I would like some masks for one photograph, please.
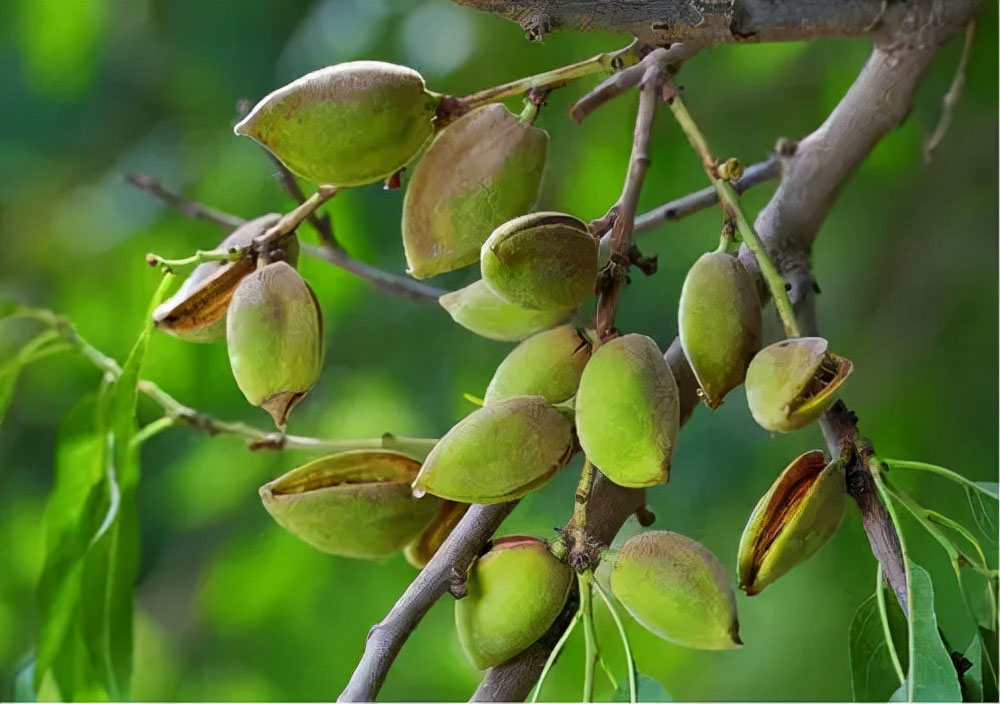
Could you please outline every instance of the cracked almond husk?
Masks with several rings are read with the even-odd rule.
[[[845,477],[844,462],[835,460],[827,464],[822,451],[810,451],[796,458],[783,471],[755,507],[744,530],[739,544],[738,561],[739,586],[749,595],[756,594],[784,574],[816,553],[837,531],[845,510]]]
[[[678,389],[673,375],[655,341],[646,336],[632,333],[612,339],[600,345],[593,353],[582,374],[575,401],[576,428],[580,443],[588,458],[612,481],[622,486],[636,488],[647,487],[666,482],[679,426],[680,410]]]
[[[268,411],[279,428],[285,428],[290,411],[314,386],[321,372],[324,346],[322,316],[319,304],[309,286],[289,264],[279,261],[262,266],[242,280],[234,293],[228,309],[226,324],[227,348],[234,380],[249,402]]]
[[[515,218],[497,227],[482,246],[480,259],[483,282],[499,297],[520,307],[539,310],[563,309],[577,306],[594,291],[597,274],[598,243],[581,220],[570,215],[553,212],[539,212]]]
[[[205,262],[199,265],[189,274],[175,294],[158,306],[153,313],[153,321],[157,328],[183,340],[193,342],[214,342],[225,335],[225,314],[232,295],[241,280],[255,269],[252,257],[246,256],[239,260],[230,262]],[[217,250],[247,246],[278,222],[281,216],[277,214],[268,214],[247,222],[239,227],[219,243]],[[294,267],[297,263],[299,250],[297,236],[291,233],[280,242],[284,258]]]
[[[464,418],[442,437],[427,456],[413,485],[415,493],[425,492],[458,502],[489,504],[521,498],[544,483],[570,459],[574,449],[571,424],[564,414],[540,396],[517,396],[481,407]]]
[[[761,310],[757,292],[748,273],[737,257],[722,251],[703,254],[689,270],[684,282],[678,307],[679,335],[683,350],[699,384],[701,396],[710,408],[717,408],[729,392],[743,383],[748,365],[761,346]]]
[[[769,431],[788,432],[802,428],[818,419],[835,401],[835,395],[854,368],[851,361],[828,351],[828,341],[819,337],[788,338],[765,347],[752,360],[747,371],[745,383],[748,405],[756,422]]]
[[[428,563],[468,510],[470,504],[444,500],[441,504],[439,510],[416,538],[404,548],[404,556],[411,566],[421,570]]]
[[[554,557],[545,541],[530,536],[507,536],[495,540],[491,548],[472,565],[466,581],[466,596],[456,601],[455,610],[456,627],[461,644],[468,657],[478,669],[483,670],[509,660],[533,643],[549,629],[563,608],[573,582],[573,573],[569,566]]]
[[[309,544],[325,553],[354,558],[379,558],[393,554],[415,539],[439,510],[442,502],[435,497],[414,498],[409,485],[419,470],[420,462],[402,453],[385,450],[353,450],[322,457],[292,470],[261,487],[259,492],[264,506],[279,525]]]
[[[473,264],[479,259],[482,244],[497,226],[530,210],[536,201],[546,158],[548,133],[521,120],[501,104],[495,103],[478,108],[462,116],[439,133],[419,161],[407,186],[403,205],[402,236],[409,273],[416,278],[425,278]]]
[[[440,304],[458,324],[480,336],[499,341],[518,341],[559,324],[574,314],[576,306],[550,310],[530,310],[512,304],[496,296],[481,279],[461,289],[442,295],[439,299]]]
[[[488,404],[514,396],[531,395],[541,395],[551,404],[564,403],[576,394],[581,374],[590,357],[596,343],[595,331],[564,325],[537,334],[525,340],[509,353],[496,370],[484,396],[484,402]]]
[[[358,186],[383,180],[409,164],[432,137],[434,116],[440,97],[428,91],[420,74],[407,67],[376,61],[353,61],[323,68],[305,75],[265,96],[234,129],[235,134],[249,136],[272,152],[292,172],[316,184],[343,187]]]
[[[707,650],[721,650],[739,648],[741,644],[735,597],[727,571],[707,548],[686,536],[666,531],[647,531],[630,538],[612,558],[610,585],[615,596],[640,624],[659,637],[686,647]]]

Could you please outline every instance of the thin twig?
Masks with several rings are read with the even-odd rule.
[[[269,150],[264,151],[277,169],[279,182],[287,193],[300,204],[304,203],[307,197],[301,188],[295,175]],[[310,214],[307,219],[317,232],[324,246],[341,249],[334,233],[331,219],[328,213],[321,214],[317,211]]]
[[[632,149],[627,172],[620,197],[611,210],[615,213],[612,226],[610,243],[611,251],[608,268],[598,285],[599,298],[595,318],[596,331],[602,341],[614,335],[614,320],[620,294],[627,280],[632,244],[633,228],[638,201],[650,162],[649,147],[652,126],[660,96],[660,81],[663,71],[662,64],[668,52],[663,49],[658,49],[649,55],[654,59],[645,66],[640,88],[639,105],[635,122]]]
[[[663,223],[677,221],[692,214],[716,205],[720,198],[714,186],[710,186],[666,203],[638,216],[635,221],[634,234],[642,234],[655,229]],[[781,161],[779,155],[773,154],[766,159],[746,168],[743,175],[734,185],[735,190],[741,194],[755,186],[781,176]]]
[[[966,80],[968,63],[971,56],[976,30],[976,22],[972,21],[967,27],[962,51],[958,65],[949,88],[942,100],[942,111],[936,129],[925,142],[923,148],[924,163],[930,163],[934,152],[946,136],[952,120],[954,109],[960,98]]]
[[[393,274],[352,258],[342,249],[325,244],[320,247],[302,245],[301,249],[309,255],[330,263],[367,281],[379,290],[413,300],[435,301],[447,291],[402,276]],[[129,175],[127,180],[134,185],[149,192],[169,204],[179,208],[183,215],[193,218],[202,217],[204,212],[215,212],[226,221],[238,226],[246,222],[239,218],[215,210],[194,201],[190,201],[177,193],[168,189],[151,177],[136,177]],[[306,204],[309,198],[303,198],[298,207],[257,239],[258,243],[269,241],[297,226],[302,220],[312,217],[321,202]],[[329,189],[309,197],[321,201],[329,199],[333,194]]]
[[[301,249],[309,255],[328,262],[367,281],[379,290],[399,296],[415,300],[435,302],[448,291],[406,277],[395,275],[350,257],[343,250],[326,246],[316,247],[302,244]]]
[[[657,64],[668,70],[675,70],[679,64],[693,56],[702,47],[689,43],[675,43],[668,49],[656,49],[637,64],[611,76],[589,92],[572,106],[569,113],[570,117],[577,122],[581,122],[596,109],[643,81],[647,70],[652,65]]]
[[[232,230],[247,222],[242,218],[220,211],[193,200],[188,199],[173,191],[163,186],[159,180],[147,174],[141,173],[125,173],[124,177],[129,184],[146,191],[179,210],[182,214],[191,219],[198,219],[210,222],[228,230]]]
[[[148,397],[163,409],[165,416],[175,424],[200,429],[211,435],[226,434],[244,438],[251,449],[298,449],[333,452],[357,449],[393,449],[422,457],[437,443],[436,439],[399,436],[387,433],[377,438],[349,439],[324,439],[266,431],[244,423],[222,420],[186,406],[151,381],[139,380],[137,384],[138,391]],[[95,347],[81,336],[71,321],[48,310],[24,308],[16,315],[39,321],[51,327],[63,340],[112,380],[119,378],[123,370],[118,362]]]

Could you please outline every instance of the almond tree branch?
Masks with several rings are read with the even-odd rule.
[[[393,662],[409,635],[437,599],[445,594],[453,583],[463,584],[469,567],[517,502],[513,501],[499,504],[472,506],[440,547],[431,560],[413,580],[383,620],[374,626],[369,632],[361,660],[338,700],[342,702],[367,702],[375,699]]]
[[[956,0],[950,4],[935,3],[933,17],[911,26],[918,28],[911,40],[886,49],[877,47],[853,85],[823,125],[803,140],[793,154],[783,156],[782,180],[775,195],[757,218],[756,229],[791,286],[789,293],[794,301],[806,301],[816,293],[808,270],[811,245],[840,188],[878,141],[907,117],[916,86],[941,45],[968,23],[978,3]],[[875,556],[879,560],[895,594],[905,596],[905,577],[896,535],[872,484],[872,479],[857,462],[849,477],[848,489],[861,508],[863,523]],[[539,646],[541,641],[509,661],[489,670],[474,694],[472,701],[520,701],[530,691],[549,650]],[[608,523],[602,529],[613,534],[629,515],[629,490],[619,490],[618,502],[602,496],[602,485],[596,486],[593,504],[603,506]],[[852,414],[840,403],[822,419],[832,449],[839,449],[855,426]],[[676,339],[666,355],[676,376],[683,400],[689,398],[696,385]],[[762,302],[766,293],[752,253],[744,247],[740,258],[757,276]],[[589,521],[587,526],[598,526],[598,521]]]
[[[943,42],[960,29],[977,6],[977,0],[926,0],[901,7],[908,14],[899,21],[899,8],[890,8],[907,33],[897,41],[887,42],[895,35],[887,30],[880,33],[880,44],[853,86],[828,119],[794,154],[784,156],[782,184],[755,225],[778,267],[787,274],[786,262],[808,261],[809,248],[839,188],[878,141],[907,115],[916,83]],[[529,693],[555,641],[545,637],[508,662],[489,670],[472,698],[477,701],[520,701]],[[599,475],[594,487],[587,525],[595,541],[609,544],[626,519],[644,506],[643,491],[621,488]],[[370,654],[368,649],[340,701],[369,701],[375,697],[388,669],[410,631],[396,629],[378,640],[379,652]],[[685,419],[697,402],[695,380],[676,338],[665,355],[678,382]],[[576,2],[578,13],[587,13],[587,28],[616,29],[604,21],[606,9],[644,13],[643,27],[651,20],[649,8],[660,3]],[[439,551],[421,574],[435,575],[440,582],[421,581],[433,601],[446,591],[444,581],[450,573],[447,554]],[[538,7],[543,0],[519,2],[500,0],[455,0],[502,14],[509,9],[512,19],[534,21],[522,12],[527,3]],[[429,606],[421,599],[416,608],[400,602],[392,611],[394,624],[407,624],[411,630]],[[461,523],[447,539],[452,548],[462,545],[479,550],[487,539],[485,532],[467,533]],[[880,1],[878,11],[865,16],[865,27],[878,25],[886,18]],[[699,30],[681,31],[660,43],[689,40]],[[810,1],[799,3],[766,3],[773,7],[815,7],[821,3]],[[751,271],[757,272],[751,253],[743,253],[751,259]],[[852,3],[822,3],[836,8]],[[409,614],[406,609],[419,608],[419,613]]]
[[[621,0],[452,0],[458,4],[498,15],[515,22],[534,39],[555,30],[602,31],[632,35],[648,46],[664,46],[680,41],[710,44],[738,42],[803,40],[831,36],[849,37],[872,36],[880,40],[889,38],[903,26],[909,11],[930,12],[936,7],[952,4],[952,0],[911,0],[905,3],[892,0],[798,0],[786,2],[771,0],[648,0],[641,2]],[[912,25],[904,29],[912,34]]]
[[[655,59],[645,66],[640,84],[639,105],[635,122],[632,150],[621,194],[613,208],[614,214],[610,240],[611,253],[608,267],[599,279],[598,286],[599,297],[595,319],[596,332],[602,341],[614,335],[614,320],[621,291],[625,285],[630,265],[630,252],[633,240],[633,230],[638,201],[650,162],[649,147],[651,130],[660,96],[660,81],[664,70],[659,62],[667,52],[663,49],[658,49],[649,55]]]

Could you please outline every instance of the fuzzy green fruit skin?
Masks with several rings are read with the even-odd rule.
[[[314,547],[326,553],[355,558],[380,558],[396,552],[417,537],[441,506],[441,501],[435,497],[414,498],[409,485],[419,469],[420,462],[403,454],[391,451],[358,450],[340,453],[317,459],[293,470],[261,487],[260,494],[264,506],[279,525]]]
[[[474,110],[449,125],[438,134],[417,165],[407,186],[403,207],[402,234],[409,273],[416,278],[422,279],[472,264],[478,260],[483,242],[497,226],[530,210],[536,201],[544,167],[548,143],[548,133],[520,120],[501,104],[490,104]]]
[[[822,451],[811,451],[796,458],[779,476],[753,510],[741,537],[738,554],[739,587],[752,596],[816,553],[837,531],[845,510],[845,471],[842,461],[826,463]]]
[[[703,254],[690,269],[683,284],[679,306],[679,336],[685,356],[690,364],[709,407],[717,408],[727,393],[743,383],[748,365],[761,346],[761,311],[757,294],[750,276],[737,258],[723,251]]]
[[[410,163],[433,134],[433,119],[439,98],[428,92],[419,73],[406,67],[375,61],[354,61],[323,68],[305,75],[263,98],[235,128],[235,134],[249,136],[270,150],[294,173],[319,185],[358,186],[384,179]]]
[[[573,315],[577,307],[549,310],[528,310],[512,304],[496,296],[481,279],[463,288],[443,295],[439,298],[439,302],[459,325],[483,337],[501,341],[518,341],[558,324]]]
[[[459,502],[489,504],[507,501],[522,497],[545,482],[568,461],[573,449],[571,425],[565,416],[539,396],[519,396],[482,407],[471,413],[445,434],[429,453],[413,485],[414,489]]]
[[[582,372],[590,357],[596,340],[593,330],[584,330],[568,325],[564,325],[534,335],[521,343],[498,366],[484,396],[484,403],[490,404],[510,397],[528,395],[540,395],[553,404],[563,403],[576,394]]]
[[[236,262],[205,262],[199,265],[189,274],[175,294],[158,306],[153,313],[153,321],[157,328],[180,339],[191,342],[210,343],[222,338],[225,333],[225,313],[234,290],[243,277],[253,271],[253,264],[249,259]],[[244,223],[220,242],[216,249],[224,249],[247,246],[278,222],[280,214],[268,214]],[[286,237],[282,243],[286,260],[295,268],[298,260],[299,246],[297,236],[293,234]]]
[[[455,603],[456,628],[463,648],[476,668],[483,670],[509,660],[529,646],[545,633],[559,615],[566,601],[572,583],[573,571],[553,556],[544,541],[531,537],[512,536],[496,540],[492,548],[473,565],[466,583],[467,595]]]
[[[762,349],[752,360],[747,370],[745,383],[748,406],[755,421],[765,429],[777,432],[789,432],[802,428],[818,419],[821,414],[834,403],[836,392],[852,370],[850,361],[829,353],[827,340],[819,337],[802,337],[779,341]],[[798,401],[826,360],[833,360],[841,370],[835,381],[826,385],[822,392],[813,395],[804,403]]]
[[[243,279],[234,294],[227,313],[227,345],[233,375],[240,389],[251,404],[262,407],[270,413],[279,427],[283,427],[291,410],[315,384],[320,375],[323,358],[322,318],[319,305],[311,289],[297,272],[285,262],[275,262],[261,268]]]
[[[577,218],[560,213],[540,212],[515,218],[497,227],[482,246],[480,257],[483,282],[499,297],[520,307],[541,310],[563,309],[577,306],[593,292],[597,274],[598,244],[584,223]]]
[[[665,531],[646,531],[626,541],[615,558],[610,577],[611,591],[640,624],[659,637],[686,647],[707,650],[721,650],[739,648],[742,644],[739,638],[735,596],[726,571],[713,554],[698,542],[676,533]]]
[[[581,377],[575,403],[577,432],[581,446],[589,459],[612,481],[622,486],[637,488],[652,486],[666,482],[679,424],[680,411],[678,390],[672,373],[655,342],[644,335],[630,334],[605,342],[594,352]]]

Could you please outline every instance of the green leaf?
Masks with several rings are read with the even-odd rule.
[[[46,330],[33,338],[16,351],[6,360],[0,363],[0,425],[2,425],[10,406],[15,386],[22,370],[29,364],[51,354],[69,349],[69,345],[61,344],[58,332],[51,330]]]
[[[997,530],[996,507],[987,503],[982,492],[966,486],[966,494],[974,520],[981,531],[984,535],[995,542]],[[996,483],[976,482],[976,486],[990,493],[995,499],[997,490]]]
[[[1000,689],[998,685],[1000,678],[1000,656],[998,652],[998,633],[996,629],[988,629],[978,626],[978,632],[983,648],[981,652],[982,668],[982,685],[984,701],[998,701]]]
[[[137,383],[151,328],[151,309],[118,378],[109,386],[103,387],[96,401],[81,404],[69,416],[60,435],[55,488],[49,498],[45,513],[46,555],[38,590],[42,620],[35,674],[35,685],[41,699],[127,699],[131,668],[133,592],[139,564],[139,533],[135,496],[139,473],[136,448],[131,441],[136,431]],[[169,277],[165,277],[149,308],[161,301]]]
[[[908,695],[908,686],[905,680],[891,695],[887,700],[889,702],[905,702],[909,701],[907,697]]]
[[[907,677],[908,700],[913,701],[960,701],[961,693],[956,671],[949,654],[940,637],[934,607],[933,586],[929,575],[922,567],[910,561],[908,605],[910,630],[909,645],[909,671]]]
[[[637,702],[673,702],[674,700],[669,693],[658,680],[646,675],[640,674],[637,677]],[[613,701],[620,702],[629,702],[629,691],[627,679],[619,685],[615,693]]]
[[[886,701],[901,684],[893,663],[879,610],[877,594],[873,594],[858,607],[852,619],[849,630],[849,644],[853,701]],[[895,599],[891,595],[886,601],[886,612],[894,647],[904,669],[907,655],[906,646],[907,631],[905,618]]]
[[[973,483],[985,492],[989,494],[995,499],[1000,499],[1000,483],[994,482],[975,482]]]
[[[973,665],[963,673],[961,684],[963,702],[984,702],[983,696],[982,644],[978,632],[962,655]]]

